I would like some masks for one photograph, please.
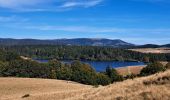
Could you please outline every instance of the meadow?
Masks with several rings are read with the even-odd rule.
[[[154,100],[169,100],[170,96],[170,70],[166,70],[168,71],[158,73],[150,76],[133,79],[129,79],[123,82],[117,82],[113,84],[106,86],[101,86],[97,87],[86,85],[80,84],[75,82],[59,80],[44,79],[24,78],[0,78],[0,99],[3,100],[128,100]]]

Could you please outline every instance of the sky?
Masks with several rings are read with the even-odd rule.
[[[21,39],[25,38],[42,39],[50,39],[73,38],[97,38],[120,39],[130,43],[139,44],[166,44],[170,43],[170,0],[0,0],[0,38],[12,38]]]

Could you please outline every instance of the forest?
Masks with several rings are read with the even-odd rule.
[[[91,47],[81,47],[59,46],[56,47],[52,46],[25,46],[20,47],[16,46],[17,47],[2,47],[0,50],[0,76],[3,77],[20,77],[37,78],[58,79],[63,80],[74,81],[80,83],[97,86],[98,85],[107,85],[113,83],[113,82],[122,81],[126,79],[132,78],[139,76],[145,76],[153,74],[170,68],[168,63],[166,67],[164,67],[161,63],[155,61],[158,60],[169,60],[169,54],[167,55],[159,54],[161,55],[151,54],[147,54],[147,55],[126,50],[120,49],[105,48]],[[108,66],[105,70],[104,72],[96,72],[90,65],[77,61],[80,59],[84,59],[87,57],[89,61],[90,60],[144,60],[142,59],[148,60],[148,59],[144,57],[150,57],[153,61],[147,64],[149,65],[143,69],[139,75],[129,75],[125,77],[118,74],[118,73],[115,69]],[[40,63],[30,59],[26,60],[21,58],[21,54],[22,55],[30,57],[36,57],[46,59],[52,59],[47,63]],[[71,63],[72,64],[63,63],[57,60],[58,59],[72,59],[76,60]]]
[[[61,60],[89,60],[108,61],[142,61],[146,62],[157,61],[169,61],[170,59],[170,53],[166,54],[146,54],[132,51],[125,49],[116,48],[108,47],[87,46],[65,46],[61,45],[57,46],[49,45],[27,45],[23,46],[1,46],[0,48],[5,51],[7,51],[14,52],[21,56],[23,56],[35,59],[43,59],[50,60],[54,59]]]
[[[66,64],[62,63],[61,62],[56,60],[52,60],[47,63],[41,63],[31,60],[25,60],[21,58],[20,57],[20,56],[14,53],[10,52],[2,51],[1,49],[0,54],[0,76],[3,77],[20,77],[37,78],[56,79],[73,81],[89,85],[107,85],[116,81],[122,81],[123,79],[123,77],[119,75],[118,74],[115,69],[108,67],[104,73],[97,73],[90,65],[83,63],[82,63],[79,61],[75,61],[70,64]]]
[[[157,63],[155,64],[156,61],[161,60],[167,60],[169,61],[170,54],[144,54],[130,51],[123,49],[118,49],[107,47],[101,47],[79,46],[44,46],[41,45],[37,46],[17,46],[1,47],[0,52],[0,76],[5,77],[21,77],[38,78],[42,78],[57,79],[73,81],[85,84],[92,85],[107,85],[111,83],[119,81],[124,81],[122,80],[135,77],[134,75],[130,75],[125,77],[119,75],[115,69],[108,66],[105,71],[106,72],[96,72],[90,65],[83,63],[82,64],[79,60],[83,59],[90,60],[113,60],[124,61],[128,60],[133,61],[141,61],[150,62],[148,66],[141,71],[141,75],[137,75],[140,76],[144,76],[148,75],[153,74],[160,71],[164,71],[165,69],[162,65],[162,64]],[[26,60],[21,58],[20,56],[24,56],[32,58],[41,59],[49,59],[49,63],[41,63],[34,61],[30,59]],[[60,62],[59,59],[69,59],[76,60],[69,64]]]

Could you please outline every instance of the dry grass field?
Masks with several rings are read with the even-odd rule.
[[[135,75],[139,74],[142,69],[148,65],[142,65],[140,66],[130,66],[117,68],[116,69],[119,74],[124,76],[125,74],[125,76],[131,74],[135,74]]]
[[[106,86],[93,87],[93,86],[84,85],[73,82],[57,80],[41,79],[20,78],[0,78],[0,100],[170,100],[170,70],[168,70],[168,71],[156,74],[151,76],[133,79],[134,80],[127,80],[123,82],[119,82]]]
[[[138,49],[128,49],[130,50],[143,53],[170,53],[170,48],[142,48]]]

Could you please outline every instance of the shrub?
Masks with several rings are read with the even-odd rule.
[[[126,76],[125,79],[133,79],[137,77],[138,76],[134,74],[130,74]]]
[[[144,68],[141,70],[140,75],[145,76],[149,75],[154,74],[161,71],[165,71],[165,67],[160,63],[158,62],[154,62],[148,65]]]
[[[106,76],[107,74],[110,79],[112,83],[118,81],[123,81],[123,77],[120,75],[118,73],[114,68],[108,67],[106,69]]]
[[[170,62],[168,62],[165,67],[167,68],[165,69],[170,69]]]
[[[3,74],[5,70],[8,65],[9,64],[1,61],[0,62],[0,76],[3,76]]]
[[[96,81],[98,85],[104,85],[102,86],[109,85],[111,83],[110,79],[107,75],[100,73],[99,74],[98,72]]]
[[[71,64],[72,76],[71,80],[74,81],[85,84],[94,85],[96,84],[96,80],[95,82],[96,78],[96,73],[94,69],[93,71],[93,69],[90,65],[82,63],[80,61],[76,61]]]
[[[26,98],[30,96],[30,94],[24,94],[26,95],[22,96],[22,98]]]

